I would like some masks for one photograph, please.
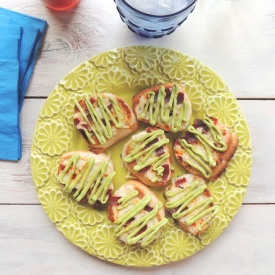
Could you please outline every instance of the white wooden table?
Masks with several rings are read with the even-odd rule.
[[[143,38],[131,33],[120,20],[113,0],[82,0],[77,8],[68,12],[53,12],[48,9],[38,0],[0,0],[0,6],[20,12],[42,18],[48,21],[48,28],[40,49],[34,72],[26,96],[21,116],[21,121],[23,144],[23,158],[17,163],[0,161],[0,274],[106,274],[112,272],[113,275],[138,274],[178,275],[183,274],[265,274],[274,274],[275,270],[275,182],[274,178],[275,148],[275,29],[275,0],[199,0],[195,11],[182,26],[169,36],[154,40]],[[33,183],[30,167],[30,154],[33,132],[40,111],[48,95],[59,82],[68,72],[87,59],[106,50],[130,45],[154,45],[181,51],[194,57],[210,67],[223,78],[237,98],[247,120],[251,132],[253,151],[253,164],[251,177],[244,203],[234,219],[218,239],[204,249],[184,260],[163,266],[143,269],[131,268],[111,264],[93,257],[74,246],[57,230],[46,215],[40,204]]]

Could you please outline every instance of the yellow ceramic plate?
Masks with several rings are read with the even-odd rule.
[[[115,49],[98,55],[81,64],[64,78],[60,82],[51,93],[42,109],[35,129],[32,147],[31,165],[34,182],[41,204],[50,219],[56,226],[70,241],[90,254],[107,261],[129,266],[149,266],[160,265],[183,259],[195,253],[218,237],[229,224],[241,205],[245,195],[250,176],[252,159],[249,129],[237,101],[222,79],[206,66],[190,56],[172,50],[147,46],[134,46]],[[79,99],[85,96],[104,92],[113,93],[123,98],[131,107],[131,98],[137,92],[146,87],[166,82],[176,82],[183,85],[192,103],[193,111],[191,123],[195,117],[201,118],[206,115],[216,117],[236,133],[240,141],[237,151],[225,171],[219,179],[208,183],[209,188],[214,198],[214,202],[220,206],[219,213],[210,227],[204,232],[196,236],[186,233],[174,224],[172,220],[168,215],[169,222],[160,238],[148,247],[143,249],[128,246],[115,239],[113,227],[107,216],[107,206],[100,209],[84,206],[75,202],[70,195],[63,193],[55,180],[55,174],[60,156],[67,151],[78,150],[88,150],[86,143],[74,126],[73,121],[73,113],[74,99]],[[120,156],[123,145],[131,137],[127,137],[107,150],[111,154],[117,172],[114,181],[115,189],[125,182],[126,171],[122,167]],[[177,162],[174,157],[175,177],[186,172]],[[163,201],[163,189],[155,189],[154,190]],[[175,134],[167,134],[171,139],[183,133]],[[146,126],[142,125],[139,130]]]

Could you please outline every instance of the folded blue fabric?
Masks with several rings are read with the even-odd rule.
[[[40,45],[42,38],[46,28],[47,22],[44,20],[27,15],[19,13],[6,9],[0,8],[0,22],[16,27],[22,27],[23,31],[21,46],[20,58],[20,62],[22,67],[22,72],[20,72],[20,79],[19,86],[20,84],[19,95],[19,109],[21,110],[24,98],[29,81],[34,67],[38,49]]]
[[[21,159],[22,149],[19,119],[19,114],[23,104],[24,98],[27,88],[35,63],[38,49],[43,35],[45,31],[47,22],[44,20],[9,10],[0,8],[0,95],[0,160],[16,160]]]
[[[0,53],[1,51],[0,60],[0,92],[1,96],[0,105],[0,159],[9,160],[17,160],[20,155],[19,148],[20,150],[19,142],[21,141],[20,136],[19,120],[18,103],[18,96],[17,89],[18,91],[19,68],[19,38],[14,36],[10,37],[6,37],[0,36]],[[3,53],[8,51],[8,54],[3,56]]]

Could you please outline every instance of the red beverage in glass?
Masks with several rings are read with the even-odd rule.
[[[73,8],[79,4],[80,0],[41,0],[47,7],[53,10],[58,11],[65,11],[69,10]]]

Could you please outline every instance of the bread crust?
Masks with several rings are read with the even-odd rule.
[[[137,162],[135,161],[134,161],[130,163],[125,162],[125,157],[130,154],[131,150],[131,144],[132,140],[130,139],[124,146],[122,152],[122,160],[125,167],[131,174],[143,183],[147,185],[148,186],[156,187],[159,186],[164,186],[169,180],[171,175],[171,171],[170,172],[170,176],[166,179],[168,180],[162,181],[152,182],[149,178],[144,175],[146,174],[140,171],[135,171],[134,168]],[[172,152],[170,146],[167,144],[163,146],[166,146],[169,156],[168,161],[170,165],[170,170],[171,170],[172,160]],[[148,127],[154,131],[159,129],[155,127],[154,127]]]
[[[142,119],[138,117],[137,108],[137,107],[143,96],[147,96],[149,92],[153,92],[157,93],[162,85],[166,89],[172,88],[174,85],[174,83],[165,83],[165,84],[149,87],[141,91],[134,96],[132,101],[133,103],[133,111],[138,120],[150,124],[149,120],[144,118]],[[184,93],[184,100],[187,100],[188,104],[187,121],[182,123],[181,127],[179,131],[183,131],[188,125],[192,112],[191,102],[190,101],[183,87],[179,85],[180,87],[180,91]],[[155,126],[160,128],[166,131],[171,131],[171,129],[168,123],[164,124],[159,122],[157,122]]]
[[[182,151],[185,153],[187,152],[181,147],[180,142],[180,138],[176,139],[174,142],[174,149],[175,155],[181,165],[188,171],[194,175],[204,178],[206,180],[215,180],[219,178],[226,168],[229,162],[234,155],[234,154],[237,149],[239,140],[237,136],[231,131],[227,128],[226,127],[227,130],[228,140],[226,141],[227,149],[225,152],[217,152],[216,150],[217,158],[217,165],[213,167],[210,167],[212,172],[211,177],[207,178],[199,171],[191,166],[186,162],[182,159],[181,154],[176,148],[176,146],[180,146]],[[225,126],[218,122],[217,126],[221,128],[221,126],[225,127]]]
[[[122,113],[123,120],[127,127],[128,128],[116,128],[116,133],[113,132],[113,135],[110,139],[106,138],[106,142],[103,144],[100,143],[96,137],[93,137],[94,144],[91,143],[87,137],[84,131],[79,128],[76,124],[76,126],[87,143],[89,150],[95,153],[95,154],[99,154],[120,140],[137,130],[139,126],[139,123],[135,116],[133,112],[125,101],[121,98],[113,94],[106,93],[102,93],[101,96],[108,97],[114,97],[118,104],[119,108]],[[84,98],[79,101],[80,106],[86,111],[87,109]],[[90,97],[91,102],[97,103],[98,95]],[[74,117],[79,115],[79,111],[76,105],[74,107]]]

